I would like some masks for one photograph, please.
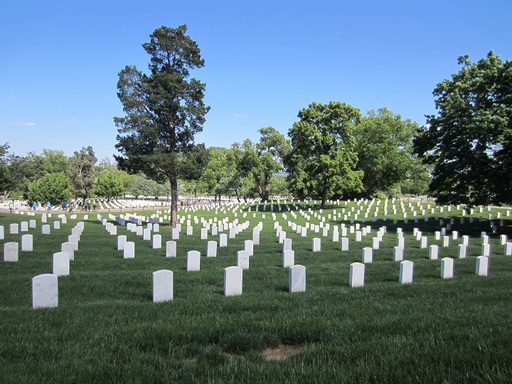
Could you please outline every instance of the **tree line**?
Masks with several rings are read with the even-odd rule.
[[[190,75],[192,71],[205,66],[198,44],[186,34],[188,28],[184,25],[175,28],[159,27],[150,36],[150,41],[141,45],[150,57],[147,73],[129,65],[119,72],[117,88],[124,115],[113,119],[118,131],[116,148],[119,154],[115,156],[119,175],[137,175],[148,186],[151,180],[170,194],[172,213],[171,225],[176,223],[178,193],[237,196],[241,199],[258,196],[264,200],[274,194],[321,199],[323,206],[329,198],[396,196],[402,194],[429,194],[442,203],[464,203],[468,205],[512,203],[512,62],[502,60],[491,51],[485,58],[473,64],[466,55],[459,58],[460,71],[437,85],[433,93],[438,114],[426,117],[427,124],[422,126],[384,108],[363,115],[358,108],[339,101],[324,103],[313,102],[298,112],[296,121],[285,136],[272,127],[259,128],[260,140],[254,143],[249,139],[226,148],[205,146],[194,142],[195,133],[201,132],[209,109],[203,102],[206,85]],[[16,169],[16,161],[5,159],[8,148],[4,145],[0,152],[3,175]],[[74,185],[81,180],[73,175],[70,179],[73,194],[79,197],[89,194],[85,184]],[[101,186],[100,172],[95,180],[96,186]],[[80,163],[79,156],[75,153],[75,163]]]

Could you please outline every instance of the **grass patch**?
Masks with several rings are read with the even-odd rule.
[[[135,242],[136,258],[125,260],[116,248],[118,238],[109,235],[96,217],[71,219],[49,235],[41,235],[41,217],[0,214],[0,224],[6,229],[2,243],[20,240],[21,234],[10,235],[9,223],[37,219],[37,228],[28,230],[34,237],[34,252],[21,252],[18,263],[0,262],[0,376],[5,383],[76,382],[169,382],[192,383],[217,382],[291,383],[426,382],[512,382],[511,328],[512,257],[504,256],[499,236],[506,233],[510,238],[512,224],[505,208],[475,213],[471,224],[468,216],[460,224],[461,210],[429,213],[429,220],[404,223],[402,215],[389,215],[385,221],[381,211],[376,221],[355,222],[372,228],[359,244],[349,232],[350,252],[341,252],[339,243],[331,240],[332,228],[327,237],[310,229],[306,238],[292,231],[289,223],[324,225],[352,225],[338,216],[341,212],[367,208],[353,203],[335,204],[322,212],[313,204],[300,207],[282,203],[281,209],[260,206],[258,212],[241,206],[235,213],[227,207],[214,210],[180,211],[184,220],[176,258],[165,258],[165,248],[152,250],[151,243],[119,226],[118,233]],[[59,278],[59,308],[32,310],[31,305],[31,280],[35,275],[52,272],[52,258],[78,221],[85,221],[85,227],[69,276]],[[236,254],[252,236],[252,229],[260,222],[264,223],[259,245],[255,246],[249,269],[243,272],[243,296],[223,297],[223,269],[236,263]],[[206,240],[219,240],[217,235],[200,240],[200,219],[249,222],[249,227],[219,249],[216,258],[206,258]],[[288,270],[282,267],[282,245],[278,241],[274,227],[277,220],[292,240],[296,263],[307,267],[307,292],[292,294],[288,293]],[[412,235],[414,227],[427,234],[429,243],[440,245],[440,257],[457,257],[456,249],[462,235],[471,235],[467,258],[455,260],[455,278],[447,280],[440,279],[440,260],[431,260]],[[377,231],[382,226],[388,227],[379,248],[373,252],[373,263],[367,264],[364,288],[348,287],[350,263],[361,260],[362,248],[370,246]],[[160,268],[174,271],[174,301],[152,304],[151,274]],[[414,280],[412,285],[399,285],[399,263],[392,260],[397,228],[403,228],[406,241],[405,259],[414,261]],[[491,248],[489,277],[475,276],[475,258],[481,254],[481,231],[489,233]],[[452,240],[447,248],[433,235],[453,219],[449,233],[459,230],[459,240]],[[190,250],[201,251],[201,272],[186,272],[186,253]],[[312,252],[312,237],[322,238],[322,252]],[[164,241],[170,240],[170,230],[162,225],[160,232]],[[195,228],[192,236],[185,235],[186,219]],[[496,217],[499,212],[502,219],[488,220],[488,214]],[[48,223],[57,219],[53,214]]]

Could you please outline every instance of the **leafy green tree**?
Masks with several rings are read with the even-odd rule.
[[[206,151],[206,163],[201,178],[201,187],[210,195],[215,196],[215,199],[219,198],[223,195],[229,193],[229,183],[232,171],[229,166],[227,156],[228,158],[228,149],[221,147],[209,147]]]
[[[4,202],[8,197],[11,191],[11,184],[9,176],[9,168],[8,157],[9,159],[8,153],[10,147],[8,143],[4,143],[6,144],[0,145],[0,185],[1,201]]]
[[[344,103],[332,101],[328,104],[314,102],[307,108],[300,110],[298,116],[300,120],[294,123],[288,134],[291,139],[291,150],[285,160],[291,190],[300,197],[321,197],[321,206],[324,207],[327,199],[334,196],[342,196],[361,192],[363,188],[362,182],[363,172],[356,169],[358,159],[355,149],[354,131],[361,118],[361,113],[358,109]]]
[[[94,191],[97,196],[105,197],[109,202],[112,197],[123,196],[124,190],[122,180],[119,174],[108,170],[105,170],[98,175],[96,182],[94,186]]]
[[[58,172],[56,173],[49,173],[29,185],[27,197],[29,201],[41,202],[43,204],[50,201],[50,204],[55,205],[67,200],[72,196],[69,187],[69,180],[64,172]]]
[[[459,72],[438,84],[434,90],[437,115],[427,116],[427,125],[421,129],[414,141],[415,149],[425,163],[432,166],[432,181],[430,185],[431,194],[440,203],[464,203],[470,206],[482,204],[512,202],[512,61],[504,62],[491,51],[487,56],[473,64],[467,55],[460,57],[458,61],[462,66]]]
[[[73,156],[69,160],[69,168],[68,170],[71,181],[72,188],[75,198],[82,198],[85,204],[86,199],[91,196],[96,178],[96,172],[95,163],[98,162],[92,147],[88,146],[89,147],[83,147],[80,151],[75,151]]]
[[[143,174],[137,174],[132,184],[131,194],[135,196],[152,197],[158,198],[164,196],[169,196],[170,192],[170,186],[169,182],[159,183],[153,180],[149,179]]]
[[[42,160],[45,173],[53,173],[62,172],[67,173],[68,169],[68,159],[65,155],[63,151],[59,150],[55,150],[43,149]]]
[[[186,33],[187,27],[183,25],[177,28],[161,27],[156,29],[150,37],[150,42],[144,43],[143,47],[150,56],[149,75],[142,73],[134,66],[127,66],[119,72],[118,96],[123,106],[125,117],[118,117],[114,119],[119,132],[116,147],[121,154],[115,157],[121,169],[131,173],[142,172],[152,179],[159,181],[169,180],[171,188],[171,227],[177,224],[178,196],[178,179],[181,168],[179,162],[183,159],[178,155],[189,152],[193,147],[194,134],[201,131],[209,108],[203,102],[205,84],[190,76],[190,70],[204,66],[204,61],[201,57],[199,47]]]
[[[408,178],[408,171],[415,159],[412,150],[412,138],[419,128],[418,124],[409,120],[402,120],[401,115],[395,115],[385,107],[376,111],[369,111],[367,116],[362,118],[355,131],[355,148],[358,158],[357,169],[364,171],[363,182],[364,190],[363,194],[369,197],[374,196],[379,192],[389,194]]]
[[[289,145],[284,136],[273,127],[265,127],[267,128],[262,128],[258,131],[261,135],[260,140],[255,146],[257,157],[253,171],[254,178],[258,187],[260,197],[263,201],[267,201],[269,197],[271,186],[271,179],[276,173],[283,170],[283,158],[290,150]]]

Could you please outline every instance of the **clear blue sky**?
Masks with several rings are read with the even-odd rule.
[[[493,49],[503,60],[512,59],[512,0],[345,1],[341,0],[292,1],[152,0],[141,1],[95,0],[8,0],[0,6],[1,77],[0,94],[0,143],[9,142],[13,153],[24,155],[31,150],[41,154],[43,149],[63,150],[68,157],[84,146],[92,145],[98,158],[110,157],[115,153],[116,131],[112,118],[123,114],[116,92],[117,74],[126,65],[135,65],[146,72],[149,58],[141,46],[155,29],[163,25],[171,27],[187,24],[189,35],[198,43],[206,65],[192,75],[207,84],[205,102],[210,106],[203,132],[196,137],[196,142],[203,142],[208,146],[228,146],[248,138],[258,141],[258,128],[273,126],[285,135],[297,118],[298,111],[313,102],[343,101],[365,112],[383,107],[424,125],[424,115],[435,113],[433,90],[437,83],[459,71],[457,57],[469,53],[471,61],[477,61]]]

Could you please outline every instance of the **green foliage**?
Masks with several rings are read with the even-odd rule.
[[[300,197],[321,197],[323,207],[327,199],[333,196],[345,196],[361,192],[363,188],[362,182],[363,172],[356,169],[358,157],[355,148],[355,129],[361,118],[360,110],[347,104],[339,102],[332,102],[324,104],[314,102],[307,108],[300,110],[298,116],[300,120],[294,123],[288,134],[290,136],[292,149],[286,157],[286,167],[289,174],[290,189]]]
[[[65,155],[63,151],[59,150],[55,150],[43,149],[42,160],[43,164],[43,168],[46,173],[53,173],[62,172],[67,173],[68,169],[68,159]]]
[[[134,177],[133,183],[132,181],[131,186],[130,193],[135,196],[154,197],[169,196],[171,192],[170,186],[169,182],[159,183],[153,180],[149,179],[142,174],[139,174]]]
[[[363,182],[364,190],[363,195],[370,197],[379,192],[386,194],[392,194],[402,183],[407,182],[410,175],[408,171],[416,160],[412,152],[412,138],[419,128],[418,124],[409,120],[402,120],[401,115],[395,115],[385,108],[376,111],[369,111],[367,116],[362,118],[355,131],[355,146],[358,157],[357,169],[364,171]]]
[[[27,197],[29,201],[34,201],[43,203],[49,202],[53,205],[59,204],[63,201],[67,201],[72,196],[69,187],[70,181],[64,172],[58,172],[56,173],[49,173],[36,181],[31,183],[29,186]]]
[[[432,182],[430,186],[431,194],[441,203],[459,202],[469,205],[512,202],[512,61],[503,61],[491,51],[486,57],[475,63],[469,61],[468,56],[460,57],[461,70],[436,86],[434,93],[438,115],[427,116],[427,125],[422,128],[415,140],[415,150],[422,156],[425,163],[432,166]]]
[[[81,198],[85,200],[91,196],[96,178],[96,171],[95,164],[97,160],[92,147],[88,146],[89,147],[84,147],[78,151],[75,151],[73,156],[69,160],[69,175],[71,182],[73,193],[76,198]]]
[[[263,201],[267,201],[269,197],[271,186],[271,180],[275,173],[283,170],[283,158],[290,150],[290,145],[282,134],[272,127],[261,128],[258,132],[261,134],[260,141],[255,145],[256,157],[252,172],[258,187],[260,197]]]
[[[178,193],[178,178],[182,169],[180,162],[183,158],[178,155],[189,152],[193,147],[194,135],[202,130],[208,108],[203,101],[205,85],[194,78],[190,78],[190,70],[204,66],[204,61],[201,57],[199,47],[186,33],[187,27],[183,25],[177,28],[159,27],[150,35],[150,42],[144,43],[143,47],[150,57],[149,75],[142,73],[134,66],[127,66],[119,72],[118,96],[123,106],[125,117],[113,118],[119,131],[116,147],[121,154],[115,157],[121,169],[131,173],[143,172],[147,177],[160,182],[168,180],[171,186],[171,207],[172,225],[176,226]]]
[[[109,201],[112,197],[121,196],[123,195],[124,191],[122,180],[119,174],[108,170],[105,170],[99,174],[94,187],[94,191],[97,196],[105,197]]]

